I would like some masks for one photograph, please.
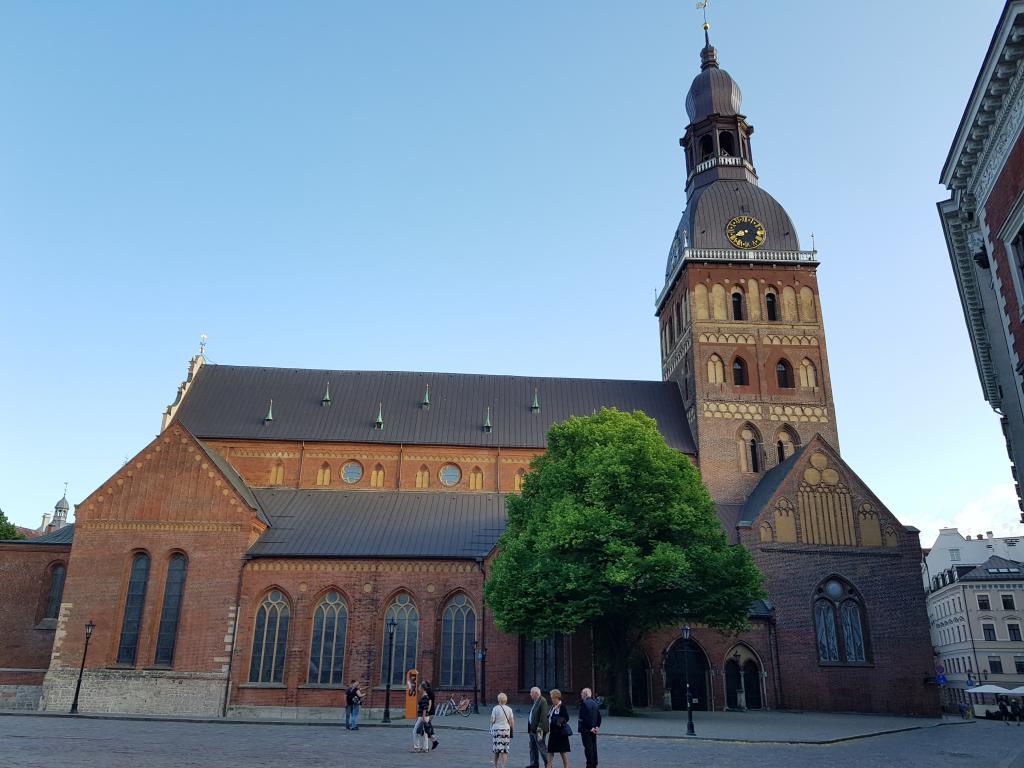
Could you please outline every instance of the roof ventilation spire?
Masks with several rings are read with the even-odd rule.
[[[332,401],[329,389],[329,380],[326,385],[325,393],[321,401],[322,407],[328,407],[331,405]]]
[[[273,416],[272,409],[273,401],[274,400],[270,399],[267,413],[264,419],[264,425],[270,424],[273,420]]]
[[[539,413],[541,409],[539,401],[538,392],[537,388],[535,388],[533,399],[530,408],[533,413]]]
[[[709,67],[718,67],[717,56],[715,49],[710,42],[709,33],[710,25],[707,19],[707,7],[710,0],[700,0],[695,7],[703,12],[703,28],[705,35],[705,47],[701,52],[701,70],[705,69]]]
[[[379,404],[378,413],[376,419],[374,423],[374,429],[382,430],[384,426],[382,411],[382,400]]]
[[[486,418],[483,426],[483,430],[486,434],[492,432],[491,409],[488,405],[486,412]]]
[[[420,404],[421,409],[427,410],[431,407],[429,382],[426,386],[424,394]]]

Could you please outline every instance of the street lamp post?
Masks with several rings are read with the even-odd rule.
[[[479,661],[478,641],[474,639],[473,644],[474,674],[474,695],[473,710],[474,714],[479,714],[479,678],[476,671],[476,666]]]
[[[70,711],[71,714],[78,714],[78,704],[84,669],[90,639],[96,626],[96,624],[90,619],[85,626],[85,642],[78,676],[74,695]]]
[[[478,653],[478,658],[480,662],[480,698],[486,701],[486,661],[487,651],[486,646],[482,645]]]
[[[393,661],[394,637],[397,626],[396,620],[391,616],[386,623],[386,627],[388,639],[388,648],[387,655],[385,691],[385,704],[382,723],[391,723],[390,712],[390,693],[393,669]]]
[[[685,625],[680,629],[684,643],[684,661],[687,711],[687,736],[694,736],[695,732],[692,711],[692,698],[689,677],[689,665],[690,643],[691,631],[689,625]]]

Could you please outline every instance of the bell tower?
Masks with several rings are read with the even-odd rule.
[[[818,258],[817,250],[801,250],[795,227],[785,209],[759,185],[751,148],[753,129],[741,111],[741,89],[720,65],[705,24],[705,47],[700,51],[701,68],[685,97],[689,123],[680,142],[686,157],[686,208],[671,243],[663,287],[655,302],[659,321],[663,379],[677,382],[684,399],[689,424],[697,440],[700,471],[718,505],[741,505],[767,471],[782,462],[818,433],[839,450],[816,274]]]

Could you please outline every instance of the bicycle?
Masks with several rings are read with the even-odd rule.
[[[457,701],[453,694],[449,699],[436,707],[435,716],[446,716],[454,714],[458,714],[464,717],[468,717],[472,712],[472,703],[467,697]]]

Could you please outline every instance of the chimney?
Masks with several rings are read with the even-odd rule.
[[[36,530],[45,532],[51,520],[52,515],[48,512],[42,514],[42,523],[39,529]]]
[[[983,538],[982,534],[977,534],[976,536],[976,540],[983,540]]]

